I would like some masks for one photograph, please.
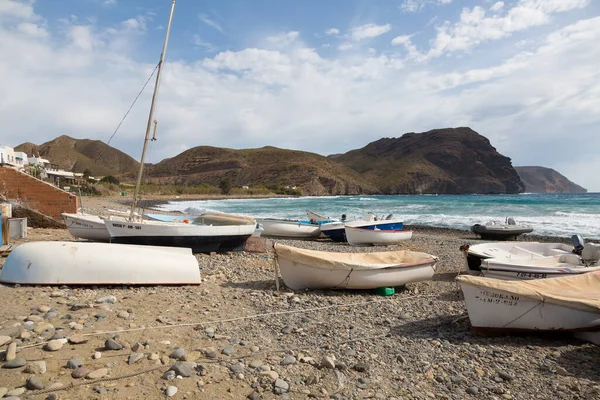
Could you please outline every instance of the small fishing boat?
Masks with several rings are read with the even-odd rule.
[[[261,218],[257,218],[256,221],[263,226],[263,231],[262,236],[275,237],[300,238],[316,238],[320,236],[321,233],[319,224],[314,224],[309,221],[305,221],[282,219]]]
[[[110,241],[110,234],[109,234],[105,224],[104,217],[93,215],[88,215],[76,213],[61,213],[61,214],[69,232],[73,237],[93,241],[106,242]]]
[[[476,275],[481,275],[481,265],[483,260],[494,258],[498,260],[533,259],[550,256],[572,254],[583,248],[581,245],[573,246],[561,243],[520,242],[493,242],[474,245],[464,245],[459,248],[465,255],[466,265],[466,269],[469,274]]]
[[[509,281],[465,275],[458,276],[457,280],[463,292],[470,321],[475,330],[488,331],[592,331],[600,329],[600,273],[594,272],[585,274],[553,278],[522,281]]]
[[[334,221],[334,219],[318,214],[310,210],[306,210],[306,214],[307,214],[309,220],[313,223],[325,222],[330,221]]]
[[[362,220],[358,220],[346,222],[344,225],[348,227],[369,229],[392,230],[403,230],[403,221],[397,219],[391,214],[384,218],[383,217],[379,217],[371,213],[370,214],[365,215]]]
[[[499,223],[495,221],[489,221],[484,225],[476,224],[471,227],[471,231],[476,234],[481,236],[482,239],[491,240],[505,240],[513,238],[525,233],[529,233],[533,231],[532,226],[521,224],[517,224],[513,218],[507,218],[506,223]]]
[[[350,245],[390,245],[399,243],[411,239],[413,231],[409,230],[384,230],[376,228],[375,229],[357,228],[346,225],[345,228],[345,235],[347,240]]]
[[[297,248],[276,243],[274,247],[282,278],[286,286],[294,290],[311,289],[372,289],[382,287],[395,287],[404,285],[408,283],[429,280],[433,277],[438,258],[432,255],[420,252],[406,251],[358,253],[339,253],[309,250]]]
[[[342,221],[334,221],[332,222],[324,222],[319,224],[320,226],[321,233],[332,240],[336,242],[347,242],[345,231],[345,223]]]
[[[587,273],[600,270],[600,265],[597,264],[600,257],[600,245],[592,243],[587,243],[580,255],[572,253],[538,257],[534,254],[526,256],[511,258],[491,258],[483,260],[481,264],[481,275],[492,278],[511,280],[520,280],[553,278],[561,276]]]
[[[16,247],[7,258],[0,274],[0,282],[14,284],[59,285],[67,284],[78,285],[110,285],[117,284],[136,285],[165,284],[176,285],[201,283],[198,262],[189,249],[125,245],[85,242],[59,242],[50,241],[25,243]]]

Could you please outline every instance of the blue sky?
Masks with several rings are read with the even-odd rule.
[[[159,141],[153,144],[149,162],[157,162],[199,144],[240,149],[270,145],[328,155],[362,147],[376,139],[446,127],[469,126],[488,138],[501,153],[513,159],[513,165],[540,165],[554,168],[591,191],[600,191],[600,179],[594,171],[600,169],[598,126],[600,122],[600,1],[592,0],[521,0],[505,1],[409,0],[247,1],[177,1],[157,111]],[[5,94],[0,99],[0,118],[3,122],[2,142],[12,146],[28,141],[40,144],[62,134],[107,141],[159,59],[171,0],[1,0],[0,9],[0,86]],[[139,159],[151,92],[149,87],[110,144]]]

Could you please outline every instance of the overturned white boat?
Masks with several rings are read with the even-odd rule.
[[[293,238],[316,238],[320,236],[321,233],[319,224],[314,224],[309,221],[303,221],[282,219],[260,218],[255,219],[263,228],[262,236],[282,237]]]
[[[372,289],[382,287],[392,287],[401,286],[411,282],[428,280],[433,277],[438,258],[432,255],[420,252],[405,251],[358,253],[340,253],[309,250],[297,248],[276,243],[274,247],[282,278],[285,284],[293,290],[312,289]]]
[[[523,331],[591,331],[600,329],[600,272],[554,278],[523,281],[509,281],[464,275],[456,278],[463,292],[470,321],[474,329],[486,331],[518,330]]]
[[[60,285],[64,284],[81,285],[111,285],[115,284],[138,285],[176,285],[201,283],[198,262],[189,249],[181,248],[156,247],[83,242],[32,242],[21,244],[14,249],[6,260],[0,274],[0,282],[14,284]]]
[[[349,244],[357,246],[364,245],[393,245],[412,238],[412,231],[408,230],[389,230],[357,228],[346,225],[345,228],[345,236]]]
[[[507,218],[506,223],[499,223],[495,221],[489,221],[484,225],[478,224],[472,225],[471,231],[476,234],[481,236],[482,239],[493,240],[505,240],[513,238],[525,233],[530,233],[534,230],[531,226],[523,224],[519,224],[512,218]]]
[[[476,275],[480,275],[482,261],[489,259],[503,260],[532,259],[537,259],[550,256],[574,254],[576,250],[574,246],[561,243],[520,242],[494,242],[474,245],[463,245],[460,249],[464,252],[466,261],[466,269],[469,274]]]

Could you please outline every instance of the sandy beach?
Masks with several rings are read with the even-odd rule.
[[[462,294],[454,278],[465,269],[463,256],[458,249],[462,244],[481,242],[471,232],[436,228],[414,227],[413,239],[398,246],[357,248],[322,239],[311,241],[273,239],[278,242],[304,248],[332,251],[380,251],[398,249],[420,250],[440,257],[434,280],[410,284],[387,298],[370,291],[308,291],[294,292],[283,286],[276,291],[273,253],[231,253],[211,255],[197,254],[203,281],[200,286],[176,287],[35,287],[0,285],[0,348],[16,368],[0,368],[0,395],[39,399],[53,398],[160,399],[170,395],[176,399],[236,399],[313,398],[354,399],[600,399],[600,347],[574,339],[570,334],[485,337],[476,335],[471,329]],[[108,209],[127,210],[126,198],[86,198],[83,205],[88,213],[104,214]],[[17,241],[73,240],[66,229],[29,229],[27,238]],[[556,241],[556,238],[528,236],[527,240]]]

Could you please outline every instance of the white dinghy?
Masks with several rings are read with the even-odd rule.
[[[112,285],[116,284],[137,285],[152,285],[161,284],[176,285],[201,283],[198,262],[189,249],[82,242],[32,242],[21,244],[14,249],[6,260],[0,274],[0,282],[14,284],[60,285],[64,284],[81,285]]]
[[[412,238],[412,231],[408,230],[391,230],[369,229],[352,227],[347,225],[345,227],[345,234],[347,241],[350,245],[360,246],[361,245],[393,245]]]
[[[484,225],[476,224],[471,227],[471,231],[476,234],[481,236],[482,239],[491,240],[505,240],[513,238],[525,233],[530,233],[534,230],[531,226],[523,224],[519,224],[512,218],[507,218],[505,223],[501,223],[494,221],[489,221]]]
[[[520,242],[494,242],[474,245],[464,245],[459,249],[464,252],[466,261],[466,269],[469,274],[476,275],[480,275],[482,261],[488,259],[506,260],[527,259],[537,259],[549,256],[573,254],[576,250],[574,246],[561,243]]]
[[[319,225],[310,223],[310,221],[304,221],[280,219],[260,218],[255,219],[263,228],[262,236],[266,236],[294,238],[315,238],[319,237],[321,233]]]
[[[477,330],[500,331],[508,330],[531,331],[591,331],[600,329],[600,272],[547,279],[523,281],[508,281],[464,275],[456,278],[463,292],[471,325]]]
[[[420,252],[405,251],[358,253],[340,253],[309,250],[297,248],[276,243],[274,247],[282,278],[285,284],[293,290],[312,289],[372,289],[382,287],[392,287],[401,286],[411,282],[429,280],[433,277],[438,258],[432,255]]]

